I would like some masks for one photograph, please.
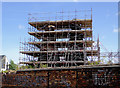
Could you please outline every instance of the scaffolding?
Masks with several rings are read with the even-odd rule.
[[[73,11],[63,12],[63,9],[61,12],[41,13],[38,14],[38,13],[29,14],[29,20],[28,25],[29,23],[28,33],[30,36],[29,40],[27,41],[21,42],[20,40],[20,53],[23,54],[23,57],[20,57],[20,64],[32,65],[38,68],[41,68],[43,64],[47,66],[48,67],[67,67],[83,65],[87,65],[88,61],[100,60],[100,54],[99,39],[98,39],[96,48],[93,46],[94,40],[93,42],[92,29],[92,9],[90,10],[84,10],[76,11],[78,10]]]

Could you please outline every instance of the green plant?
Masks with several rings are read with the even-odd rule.
[[[98,61],[92,61],[94,62],[88,61],[88,65],[97,65],[101,64],[99,63],[103,61],[100,60]]]
[[[17,64],[15,64],[13,60],[10,60],[9,69],[12,70],[16,70],[17,66]]]

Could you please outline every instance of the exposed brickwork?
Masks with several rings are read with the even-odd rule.
[[[10,86],[13,87],[15,86],[20,87],[24,87],[45,88],[78,88],[89,88],[106,87],[119,88],[120,86],[120,67],[112,68],[92,68],[76,69],[72,69],[60,70],[62,69],[56,70],[50,70],[40,71],[42,70],[36,71],[22,71],[18,72],[15,74],[9,74],[3,75],[2,80],[3,80],[2,85],[3,83],[3,88],[10,87]]]

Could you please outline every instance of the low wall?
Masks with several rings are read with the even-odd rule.
[[[14,87],[23,87],[28,88],[26,87],[37,88],[92,88],[103,87],[120,88],[120,68],[119,66],[117,67],[110,67],[92,68],[75,68],[59,69],[53,69],[35,70],[29,70],[19,71],[15,74],[10,74],[2,75],[2,87],[4,88],[9,87],[13,88]]]

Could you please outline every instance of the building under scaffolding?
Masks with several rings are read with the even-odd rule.
[[[90,10],[86,10],[67,12],[56,12],[57,14],[57,16],[51,15],[56,18],[53,21],[53,18],[49,16],[48,18],[43,17],[37,17],[39,18],[43,18],[38,20],[36,17],[30,14],[30,18],[28,24],[30,25],[28,33],[31,37],[30,37],[29,41],[21,42],[22,45],[21,46],[20,53],[24,54],[24,58],[20,58],[20,64],[26,64],[33,65],[37,67],[41,67],[42,64],[46,65],[48,67],[66,67],[84,65],[82,64],[86,65],[88,62],[89,61],[99,60],[100,58],[100,54],[99,39],[98,39],[96,48],[93,46],[94,40],[93,42],[92,27],[92,9]],[[81,16],[82,13],[82,18]]]
[[[19,87],[46,88],[99,88],[120,88],[120,64],[111,64],[87,65],[88,61],[95,62],[93,61],[98,61],[105,58],[109,60],[117,58],[120,60],[120,55],[119,51],[117,52],[106,52],[100,53],[99,41],[99,37],[96,42],[93,41],[92,32],[93,34],[92,27],[92,10],[85,11],[84,10],[80,11],[77,11],[68,12],[67,14],[64,12],[57,12],[57,15],[55,16],[55,20],[53,20],[54,16],[54,14],[52,18],[50,13],[44,13],[50,16],[48,16],[48,18],[41,17],[37,17],[41,19],[37,19],[36,15],[40,15],[35,13],[32,17],[30,13],[29,25],[29,29],[28,34],[30,35],[30,39],[27,41],[21,42],[20,51],[20,55],[21,53],[23,57],[20,58],[20,64],[25,64],[27,65],[37,67],[34,69],[20,69],[15,73],[1,74],[2,79],[0,85],[2,88],[13,87]],[[50,68],[41,68],[43,64]],[[86,15],[89,13],[90,11],[90,15]],[[83,16],[80,15],[83,14]]]

